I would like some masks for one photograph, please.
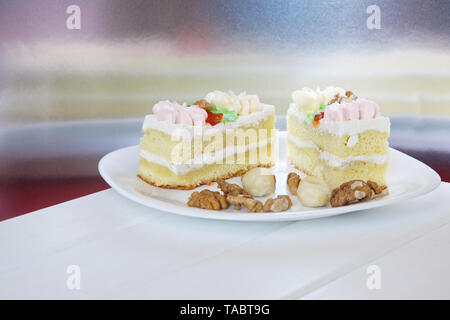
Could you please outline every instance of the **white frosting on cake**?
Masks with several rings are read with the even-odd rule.
[[[373,162],[379,164],[385,164],[388,160],[388,155],[383,155],[361,156],[351,156],[343,158],[322,150],[312,141],[308,140],[300,140],[292,135],[288,135],[288,139],[293,143],[299,148],[312,148],[320,153],[320,158],[326,161],[330,166],[334,167],[343,168],[352,163],[358,161],[369,162]]]
[[[275,114],[275,109],[273,105],[261,104],[262,111],[251,113],[247,115],[239,116],[237,120],[233,122],[226,122],[225,124],[221,123],[214,126],[206,125],[202,126],[175,124],[164,121],[159,121],[154,113],[146,116],[143,125],[142,130],[152,129],[157,130],[169,135],[186,133],[187,135],[182,136],[194,137],[211,136],[219,134],[229,129],[235,129],[256,123],[266,119],[270,116]]]
[[[192,170],[199,169],[206,165],[215,163],[219,163],[228,157],[234,154],[240,154],[247,151],[252,149],[261,148],[269,144],[275,142],[275,137],[273,137],[257,143],[247,144],[244,146],[230,146],[219,151],[212,153],[203,153],[190,160],[189,163],[174,163],[170,161],[163,157],[152,154],[147,151],[140,149],[140,156],[145,159],[149,162],[152,162],[168,168],[174,173],[178,175],[182,175],[187,173]]]
[[[345,96],[345,90],[341,88],[337,87],[330,86],[323,90],[319,88],[315,90],[307,87],[302,88],[301,90],[297,90],[292,93],[292,98],[297,107],[304,112],[309,113],[314,113],[322,103],[326,105],[338,94]]]
[[[390,132],[390,121],[388,117],[380,116],[373,119],[355,120],[350,121],[330,122],[325,122],[321,121],[319,126],[315,129],[329,133],[338,137],[347,136],[353,136],[368,130],[374,130],[382,132]],[[306,118],[306,115],[298,109],[294,103],[291,103],[287,114],[296,117],[298,121],[302,124]]]
[[[205,100],[215,105],[219,109],[224,108],[231,111],[235,111],[239,116],[261,111],[261,104],[258,95],[247,94],[246,92],[242,92],[237,95],[231,90],[227,92],[217,90],[211,92],[206,95]]]

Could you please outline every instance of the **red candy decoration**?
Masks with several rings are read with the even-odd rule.
[[[205,122],[211,124],[209,125],[214,126],[217,124],[221,122],[224,122],[223,115],[222,113],[213,113],[207,110],[206,109],[208,116],[205,121]]]
[[[324,112],[322,112],[320,113],[315,115],[313,121],[313,125],[315,128],[319,126],[321,118],[322,120],[324,116]]]

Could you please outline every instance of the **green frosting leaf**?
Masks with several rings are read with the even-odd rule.
[[[211,111],[213,113],[221,113],[223,114],[223,118],[225,122],[233,122],[237,120],[238,118],[236,111],[232,110],[229,110],[225,108],[217,109],[215,105],[212,104],[213,108]]]
[[[307,125],[312,123],[314,116],[314,114],[306,114],[306,118],[304,120],[304,124]]]
[[[233,112],[230,112],[223,114],[223,118],[225,122],[233,122],[237,120],[238,118],[238,117],[235,111],[231,111]]]

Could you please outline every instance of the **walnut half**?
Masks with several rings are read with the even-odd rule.
[[[235,195],[233,196],[242,195],[250,196],[250,194],[237,184],[231,184],[221,179],[220,178],[217,182],[218,186],[224,194],[225,196],[230,195]]]
[[[229,205],[224,195],[219,192],[215,191],[216,192],[206,189],[205,189],[200,192],[193,192],[190,197],[187,203],[189,207],[195,207],[203,209],[216,210],[227,209]]]
[[[387,186],[379,186],[376,182],[369,180],[368,179],[367,183],[372,190],[374,191],[375,195],[381,195],[387,188]]]
[[[239,210],[243,207],[247,209],[247,212],[261,212],[263,208],[263,206],[261,202],[253,199],[251,196],[243,195],[227,195],[227,200],[229,204],[233,205],[235,210]]]
[[[203,99],[197,101],[192,105],[195,105],[205,110],[210,111],[214,108],[213,107],[210,103]]]
[[[337,188],[333,190],[330,202],[333,207],[337,207],[351,204],[372,199],[375,195],[381,195],[387,187],[385,186],[380,186],[376,183],[369,180],[367,183],[361,180],[352,180],[342,184]]]
[[[280,212],[288,210],[292,205],[292,201],[288,195],[280,195],[276,198],[273,198],[267,199],[265,203],[264,202],[263,211],[266,212]]]

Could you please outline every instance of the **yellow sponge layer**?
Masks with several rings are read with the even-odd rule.
[[[236,154],[224,160],[222,164],[217,163],[206,165],[198,169],[193,170],[181,175],[176,174],[168,168],[152,162],[149,162],[141,156],[138,176],[148,183],[160,187],[182,189],[192,189],[203,184],[208,184],[219,179],[225,179],[241,175],[255,167],[270,167],[274,165],[273,161],[273,157],[258,157],[258,162],[249,161],[251,151],[248,151],[244,154],[238,155],[245,161],[236,161]],[[269,143],[267,147],[268,154],[272,154],[272,147]]]
[[[316,176],[322,179],[333,189],[339,187],[339,185],[350,180],[359,179],[366,181],[371,180],[382,186],[386,186],[386,172],[388,167],[387,163],[383,164],[379,164],[371,162],[357,161],[353,162],[342,168],[329,166],[326,161],[320,158],[320,154],[316,149],[307,147],[305,148],[298,148],[295,144],[288,140],[288,156],[291,162],[300,170],[307,174]]]
[[[289,135],[291,135],[300,140],[312,141],[319,149],[343,158],[350,156],[354,156],[363,155],[367,156],[378,155],[386,155],[389,151],[389,147],[387,139],[389,136],[389,132],[382,132],[374,130],[368,130],[358,134],[358,142],[352,147],[346,146],[350,136],[346,136],[338,137],[310,126],[306,126],[300,123],[294,116],[288,115],[287,118],[287,126]]]
[[[232,132],[235,135],[242,134],[243,140],[233,137],[230,132],[222,133],[206,138],[197,138],[187,142],[186,148],[191,152],[185,152],[186,160],[191,159],[203,153],[212,153],[217,152],[232,144],[246,146],[244,144],[260,142],[272,137],[275,133],[273,129],[275,128],[275,116],[269,116],[268,118],[252,124],[240,127]],[[152,129],[146,129],[144,137],[141,138],[140,148],[154,155],[162,157],[169,161],[173,160],[173,156],[175,149],[180,147],[181,142],[174,139],[169,135],[160,131]]]

